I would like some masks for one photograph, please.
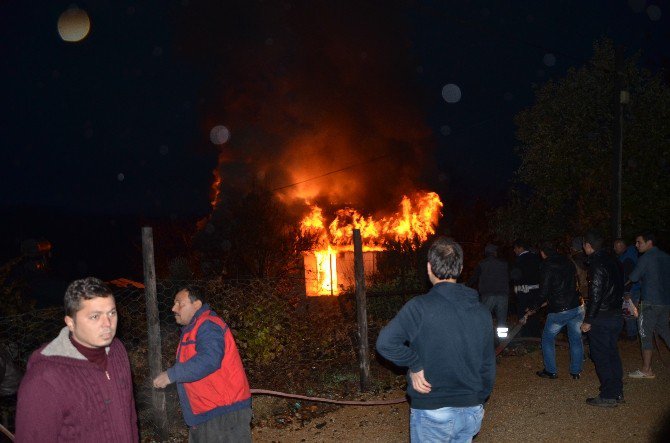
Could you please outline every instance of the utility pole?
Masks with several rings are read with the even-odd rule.
[[[368,335],[367,309],[364,266],[362,240],[360,229],[354,229],[353,233],[354,253],[355,286],[356,296],[357,317],[358,329],[358,352],[359,360],[360,388],[361,392],[365,392],[368,388],[369,384],[370,371]]]
[[[157,294],[152,227],[142,227],[142,249],[145,291],[148,340],[148,362],[151,381],[162,371],[162,352],[159,313],[157,305]],[[165,394],[164,390],[152,389],[153,420],[161,442],[168,442],[169,435]]]
[[[615,82],[613,102],[614,107],[613,154],[613,200],[612,223],[612,232],[615,238],[622,237],[622,229],[621,225],[622,217],[622,163],[623,141],[623,113],[624,105],[629,102],[629,92],[624,90],[624,80],[623,76],[624,60],[624,50],[623,46],[619,45],[615,48]]]

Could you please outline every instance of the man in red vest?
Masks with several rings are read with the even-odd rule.
[[[202,293],[196,287],[188,286],[183,288],[176,294],[173,309],[177,323],[183,326],[175,364],[157,376],[153,382],[154,388],[164,388],[171,383],[177,383],[177,388],[185,421],[189,427],[189,442],[251,442],[251,398],[250,389],[237,347],[229,327],[210,308],[204,301]]]

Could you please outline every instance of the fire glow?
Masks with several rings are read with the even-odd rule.
[[[305,256],[305,266],[306,280],[315,283],[307,286],[307,295],[313,296],[324,295],[337,295],[353,281],[353,270],[351,265],[347,267],[340,265],[338,270],[338,257],[353,264],[353,230],[360,229],[367,274],[374,266],[374,251],[385,251],[385,244],[390,241],[403,243],[409,241],[413,247],[426,241],[433,233],[441,215],[442,202],[435,192],[418,192],[413,197],[403,196],[397,212],[389,216],[376,219],[372,216],[364,216],[355,209],[347,207],[336,211],[334,219],[327,224],[322,208],[315,205],[309,205],[311,211],[300,221],[301,234],[314,236],[318,239],[312,258],[309,254]]]

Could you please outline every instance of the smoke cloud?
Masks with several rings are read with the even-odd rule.
[[[243,1],[231,4],[190,4],[174,17],[181,22],[181,55],[190,59],[214,75],[205,79],[203,86],[207,100],[201,104],[204,137],[208,139],[213,126],[223,125],[230,130],[230,139],[221,146],[208,145],[220,150],[218,171],[223,194],[230,188],[248,187],[251,182],[261,182],[288,203],[297,200],[328,204],[352,204],[371,212],[396,208],[402,195],[425,187],[422,177],[435,175],[430,161],[434,142],[422,115],[418,111],[421,98],[413,87],[417,71],[407,33],[400,23],[404,8],[391,2],[379,2],[377,6],[348,2],[279,2]],[[222,18],[218,23],[204,19],[213,15]]]

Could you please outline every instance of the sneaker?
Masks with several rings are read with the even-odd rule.
[[[653,379],[656,377],[654,373],[650,374],[645,373],[640,370],[635,371],[628,374],[628,377],[632,378],[641,379]]]
[[[611,408],[612,407],[616,407],[617,405],[617,400],[615,399],[606,399],[599,396],[598,397],[592,398],[587,398],[586,401],[587,404],[592,406],[605,407]]]
[[[543,371],[538,371],[537,370],[536,375],[542,378],[555,379],[559,378],[558,377],[556,373],[551,373],[546,371],[546,369],[541,370]]]
[[[576,380],[580,379],[580,373],[570,373],[570,375],[572,378],[572,379]]]

